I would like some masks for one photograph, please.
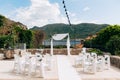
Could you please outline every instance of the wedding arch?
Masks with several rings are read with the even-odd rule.
[[[67,52],[69,56],[70,54],[70,42],[69,33],[65,33],[63,34],[54,34],[51,39],[51,55],[53,55],[53,40],[61,40],[67,37],[66,46],[67,44]]]

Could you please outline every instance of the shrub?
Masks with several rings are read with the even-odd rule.
[[[97,35],[98,36],[92,39],[93,40],[86,41],[86,42],[85,46],[89,47],[90,46],[92,48],[96,48],[106,52],[109,52],[113,55],[115,55],[117,51],[118,52],[120,49],[120,25],[111,25],[101,30]]]
[[[106,48],[110,51],[112,55],[119,54],[120,54],[119,51],[120,53],[120,36],[116,35],[115,35],[113,36],[112,36],[108,42],[106,44]],[[118,53],[117,54],[117,52],[118,52]]]
[[[102,55],[104,53],[100,50],[95,48],[92,48],[87,51],[91,53],[94,52],[98,55]]]

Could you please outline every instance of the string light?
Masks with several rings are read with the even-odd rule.
[[[69,26],[70,24],[70,29],[74,32],[74,44],[76,44],[75,35],[75,26],[74,29],[71,27],[72,26],[71,23],[68,13],[65,2],[64,0],[61,2],[63,3],[63,7],[65,11],[66,16],[68,20]],[[74,46],[75,48],[75,45]]]
[[[63,0],[62,4],[63,2],[63,7],[65,11],[66,15],[66,16],[68,20],[69,25],[71,26],[71,23],[68,13],[65,3],[65,1]]]

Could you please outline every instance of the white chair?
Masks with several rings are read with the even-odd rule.
[[[92,57],[97,58],[97,54],[93,52],[91,54]]]
[[[31,57],[29,62],[28,71],[28,76],[31,76],[34,71],[36,74],[36,57]]]
[[[20,56],[18,54],[14,54],[14,66],[13,70],[15,70],[18,75],[20,72],[20,63],[19,65],[20,61]]]
[[[105,60],[104,58],[105,62],[104,60],[105,64],[104,62],[105,66],[105,69],[110,69],[110,56],[108,55],[104,55]]]
[[[37,54],[36,52],[35,57],[31,58],[30,65],[29,69],[30,67],[29,71],[29,75],[31,75],[33,71],[34,72],[35,72],[36,75],[38,71],[39,72],[39,76],[42,77],[46,76],[45,75],[44,66],[42,59],[42,55],[38,53]]]
[[[47,53],[45,56],[45,64],[46,66],[45,67],[49,70],[53,69],[52,68],[52,60],[53,62],[52,57],[51,55]]]
[[[21,48],[20,53],[21,51],[21,56],[24,56],[26,52],[26,50],[22,50]]]
[[[92,52],[91,55],[91,57],[95,59],[95,62],[97,62],[97,58],[98,58],[96,53]]]
[[[44,50],[45,49],[40,49],[41,54],[43,54]]]
[[[79,65],[83,66],[83,62],[84,56],[81,52],[75,59],[75,66],[77,67]]]
[[[14,53],[19,55],[20,51],[19,49],[14,49]]]
[[[86,53],[84,56],[84,60],[86,61],[90,61],[88,60],[92,58],[91,57],[90,53]]]
[[[87,48],[83,47],[81,52],[82,54],[86,54],[86,49]]]
[[[96,73],[96,66],[95,59],[92,57],[90,57],[89,60],[85,60],[84,63],[83,71],[87,73]]]
[[[98,56],[96,64],[97,64],[96,69],[98,71],[103,71],[104,69],[104,65],[105,67],[104,62],[104,57],[102,56]]]
[[[3,53],[0,53],[0,60],[3,60],[5,58]]]
[[[26,69],[28,69],[30,62],[32,56],[30,52],[24,52],[24,53],[21,58],[21,70],[22,72],[26,72]]]

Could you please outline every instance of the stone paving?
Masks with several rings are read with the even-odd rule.
[[[55,55],[51,58],[53,58],[53,62],[52,69],[51,71],[47,71],[46,69],[46,73],[45,78],[42,78],[35,76],[30,77],[26,75],[16,75],[14,71],[13,73],[13,68],[14,64],[13,60],[1,60],[0,63],[0,80],[57,80],[64,79],[60,77],[63,77],[59,75],[62,71],[60,70],[63,70],[64,73],[64,70],[62,64],[61,67],[60,66],[58,63],[60,62],[64,62],[62,63],[67,69],[67,66],[66,61],[63,60],[68,59],[67,62],[70,62],[71,68],[69,66],[69,69],[65,71],[69,71],[68,74],[64,74],[64,76],[69,77],[69,73],[80,75],[79,76],[80,79],[78,80],[120,80],[120,70],[111,66],[111,69],[109,70],[105,70],[101,72],[97,72],[94,74],[90,74],[84,73],[82,68],[81,67],[77,67],[77,68],[73,66],[74,64],[74,60],[76,56],[72,56],[60,55]],[[62,57],[64,58],[66,59],[62,59]],[[62,61],[57,61],[60,60]],[[71,71],[73,72],[70,72]]]

